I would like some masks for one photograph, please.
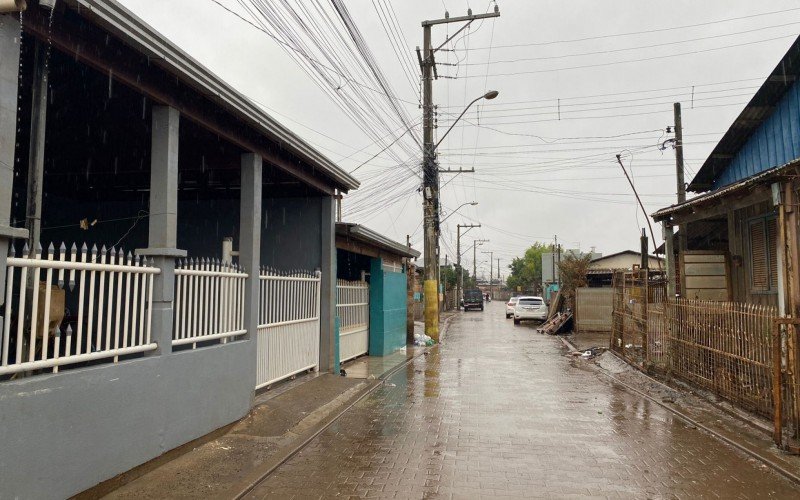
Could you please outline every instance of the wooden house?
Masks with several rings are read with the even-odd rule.
[[[782,315],[795,310],[800,300],[797,281],[798,255],[797,248],[798,170],[800,166],[800,87],[796,81],[800,70],[800,38],[797,39],[724,135],[688,186],[688,191],[700,194],[685,202],[662,209],[653,214],[654,221],[663,223],[668,271],[674,279],[676,271],[680,277],[677,293],[684,297],[777,306]],[[686,236],[679,240],[673,231],[678,225]]]

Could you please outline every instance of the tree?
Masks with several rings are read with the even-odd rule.
[[[441,270],[441,280],[448,290],[454,289],[456,286],[458,274],[454,266],[443,266]],[[473,279],[469,275],[468,271],[462,267],[464,289],[474,288],[475,284]]]
[[[577,288],[588,286],[587,276],[592,258],[591,254],[581,257],[577,257],[571,254],[567,254],[558,264],[559,273],[561,280],[561,285],[560,292],[567,302],[568,307],[574,308],[574,299]]]
[[[509,266],[511,272],[507,279],[507,285],[512,292],[519,290],[535,292],[539,290],[541,284],[542,274],[542,254],[552,250],[552,245],[548,245],[537,242],[527,249],[522,257],[514,258]]]

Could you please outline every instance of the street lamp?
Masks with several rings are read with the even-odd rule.
[[[425,332],[438,342],[439,338],[438,326],[439,314],[439,304],[438,297],[440,285],[439,276],[439,257],[438,253],[439,241],[439,181],[438,168],[435,163],[435,150],[471,106],[480,99],[492,100],[500,94],[496,91],[490,91],[470,102],[435,145],[433,144],[432,115],[430,77],[431,64],[425,64],[424,69],[424,81],[425,85],[423,113],[424,136],[423,153],[423,195],[424,251],[425,258],[424,267]]]
[[[467,205],[476,206],[478,205],[478,202],[474,201],[470,202],[464,203],[449,213],[444,219],[440,220],[440,224],[444,222],[446,220],[451,216],[455,214],[459,209]]]
[[[462,112],[453,122],[443,136],[439,140],[434,147],[435,150],[439,145],[454,127],[456,123],[460,120],[473,104],[482,99],[492,100],[498,96],[499,92],[495,90],[492,90],[470,102]]]

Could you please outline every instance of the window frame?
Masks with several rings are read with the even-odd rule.
[[[773,273],[777,277],[778,269],[778,254],[777,250],[778,238],[777,234],[778,226],[777,213],[771,212],[747,219],[746,224],[746,232],[748,253],[749,281],[749,293],[756,295],[773,295],[778,293],[777,279],[776,278],[774,288],[772,279]],[[764,246],[764,254],[766,274],[766,289],[756,288],[754,280],[754,260],[752,238],[752,226],[759,223],[762,223],[762,234]],[[772,254],[769,243],[769,223],[774,221],[776,227],[775,250],[775,262],[772,261]]]

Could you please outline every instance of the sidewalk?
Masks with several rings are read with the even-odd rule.
[[[749,456],[751,461],[760,461],[763,468],[770,468],[794,482],[800,485],[800,457],[783,452],[774,445],[771,438],[772,429],[770,423],[759,419],[740,410],[712,395],[700,395],[691,387],[677,383],[668,385],[645,374],[631,366],[608,350],[590,361],[576,358],[576,362],[595,369],[599,375],[610,379],[612,383],[623,386],[626,390],[640,394],[656,404],[665,408],[690,424],[711,434]],[[570,351],[588,349],[595,339],[584,337],[576,346],[567,338],[561,339]]]
[[[266,473],[278,466],[318,433],[328,426],[353,404],[383,383],[385,376],[415,357],[421,355],[429,348],[409,346],[404,350],[384,357],[363,357],[342,365],[348,373],[346,377],[330,374],[313,373],[282,384],[256,395],[253,408],[248,416],[229,426],[103,483],[76,496],[76,498],[127,498],[148,499],[175,498],[232,498],[248,485],[256,482]],[[423,325],[416,323],[414,331],[421,331]]]

